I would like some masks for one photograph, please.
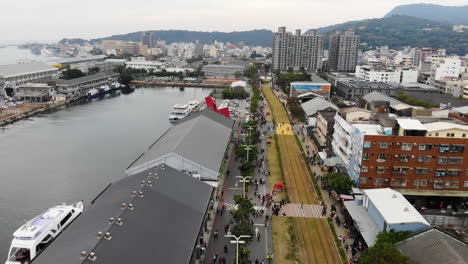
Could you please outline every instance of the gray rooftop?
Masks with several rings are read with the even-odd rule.
[[[441,103],[446,104],[450,103],[452,107],[459,107],[466,106],[468,105],[468,101],[466,100],[461,100],[456,98],[449,94],[435,94],[423,93],[411,91],[405,91],[405,94],[409,96],[410,97],[418,99],[418,100],[438,105],[439,104]]]
[[[419,263],[430,264],[468,264],[468,245],[465,243],[438,229],[438,228],[433,227],[422,231],[401,242],[394,245],[413,260]]]
[[[371,82],[361,81],[355,78],[349,79],[344,78],[336,80],[338,81],[336,82],[342,83],[351,88],[358,88],[379,89],[399,89],[399,86],[396,84],[387,83],[375,82]]]
[[[381,93],[376,91],[371,92],[363,96],[363,99],[368,102],[370,103],[376,101],[385,101],[389,102],[391,107],[394,107],[398,105],[407,105],[407,104],[401,101],[394,98]]]
[[[0,65],[0,78],[4,78],[18,76],[28,74],[44,72],[53,71],[58,71],[58,69],[49,65],[42,63],[30,63],[28,64],[16,64]]]
[[[92,205],[80,216],[40,255],[34,260],[34,264],[53,264],[57,263],[76,264],[89,263],[102,264],[156,263],[185,263],[189,263],[210,201],[213,188],[207,184],[191,177],[168,166],[161,166],[125,178],[114,183],[98,197]],[[95,252],[97,260],[80,259],[81,251]],[[97,239],[97,232],[110,232],[112,240]],[[122,225],[110,224],[109,217],[122,218]],[[120,208],[122,203],[133,204],[134,210]],[[132,197],[132,191],[143,191],[143,197],[136,196]],[[140,182],[148,179],[152,181],[151,186]],[[157,175],[158,179],[149,176],[149,172]]]
[[[34,82],[39,83],[48,83],[52,82],[58,85],[67,86],[72,86],[81,84],[87,82],[92,81],[99,80],[112,77],[116,77],[120,74],[112,72],[111,72],[98,72],[98,73],[81,77],[73,79],[68,80],[62,79],[53,79],[47,78],[49,79],[42,79]]]
[[[322,79],[324,78],[322,78],[315,74],[311,74],[311,81],[314,82],[322,83],[326,83],[329,81]]]
[[[330,102],[322,98],[318,97],[317,97],[313,99],[301,104],[301,105],[307,116],[312,116],[316,114],[318,110],[323,110],[329,108],[331,108],[337,110],[338,108],[337,106]]]
[[[226,149],[229,143],[234,123],[234,121],[207,108],[199,112],[193,113],[180,121],[170,128],[154,143],[150,147],[131,167],[136,167],[155,160],[167,154],[173,153],[183,157],[215,172],[219,172]]]

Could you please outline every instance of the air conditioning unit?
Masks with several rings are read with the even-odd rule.
[[[375,161],[380,162],[384,162],[386,161],[382,159],[378,159]]]
[[[415,158],[414,154],[413,156],[412,154],[411,158]]]
[[[385,182],[388,182],[389,180],[390,179],[385,179]]]
[[[395,155],[396,159],[398,156],[399,155]]]
[[[407,163],[408,161],[408,159],[404,159],[400,161],[403,162]]]
[[[400,143],[396,143],[396,145],[400,145]]]

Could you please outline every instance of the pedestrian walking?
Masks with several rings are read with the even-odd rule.
[[[260,241],[260,237],[261,237],[260,233],[257,233],[257,241]]]

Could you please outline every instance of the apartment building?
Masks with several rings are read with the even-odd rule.
[[[359,188],[379,188],[388,187],[396,189],[415,190],[439,190],[464,192],[468,191],[468,152],[464,151],[468,140],[460,138],[449,138],[418,136],[397,136],[375,135],[366,135],[364,139],[361,168],[359,183]],[[406,194],[412,194],[407,191]]]
[[[347,72],[354,72],[357,63],[359,51],[360,43],[360,36],[355,35],[353,31],[347,31],[343,33],[337,32],[329,37],[329,57],[328,59],[330,71]]]
[[[435,87],[439,89],[440,93],[451,94],[455,97],[463,97],[466,89],[468,85],[468,80],[463,80],[456,78],[443,78],[435,81]]]
[[[398,84],[403,83],[416,83],[418,76],[418,70],[407,68],[385,67],[378,68],[368,65],[360,65],[356,67],[355,74],[357,78],[367,81],[371,82],[392,83]]]
[[[286,71],[290,67],[296,70],[298,70],[303,67],[306,71],[314,71],[322,68],[324,36],[317,35],[317,31],[312,31],[312,35],[305,35],[301,34],[301,30],[296,30],[296,33],[286,32],[286,27],[279,27],[279,31],[273,34],[273,46],[272,69],[278,71]]]

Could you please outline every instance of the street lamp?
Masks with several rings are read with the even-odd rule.
[[[255,126],[246,126],[247,128],[248,131],[249,129],[249,142],[250,140],[249,144],[251,144],[251,133],[253,129],[254,131]]]
[[[249,238],[252,236],[246,235],[241,235],[238,237],[232,234],[230,235],[225,235],[225,237],[233,238],[236,240],[230,240],[231,244],[236,244],[236,264],[240,263],[239,262],[239,244],[245,244],[245,241],[239,240],[242,238]]]
[[[249,179],[253,177],[251,176],[236,176],[236,178],[240,178],[241,180],[238,181],[242,183],[243,183],[243,197],[246,197],[245,190],[246,188],[245,187],[246,183],[249,183],[250,181]]]
[[[249,151],[254,149],[252,147],[255,145],[242,145],[247,152],[247,162],[249,162]]]

